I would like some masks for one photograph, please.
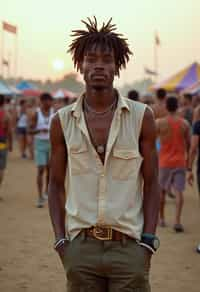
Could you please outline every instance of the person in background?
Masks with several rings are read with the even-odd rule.
[[[28,125],[28,129],[29,129],[31,122],[32,117],[36,111],[37,109],[37,101],[34,97],[33,99],[29,99],[27,102],[27,113]],[[27,137],[27,143],[29,154],[30,159],[33,160],[34,158],[34,135],[30,134],[28,130]]]
[[[12,151],[12,126],[11,119],[7,111],[7,110],[4,109],[5,99],[4,95],[0,95],[0,187],[1,185],[3,180],[4,174],[6,168],[7,158],[7,151]]]
[[[191,141],[191,145],[189,153],[188,166],[188,181],[190,185],[193,185],[194,179],[193,168],[193,164],[197,153],[197,164],[196,173],[198,190],[199,196],[199,200],[200,198],[200,116],[198,121],[197,119],[193,125],[193,132]],[[197,252],[200,253],[200,241],[196,249]]]
[[[152,108],[154,104],[154,100],[152,94],[146,93],[146,94],[142,96],[141,101],[143,103],[147,105]]]
[[[187,120],[190,125],[191,126],[192,126],[193,116],[193,108],[192,99],[193,99],[191,94],[187,93],[189,94],[184,94],[182,97],[181,107],[180,108],[178,112],[181,117]]]
[[[161,88],[156,91],[156,101],[152,107],[152,111],[153,109],[155,119],[162,118],[168,115],[168,113],[166,107],[166,102],[167,94],[165,89]]]
[[[22,99],[19,104],[19,111],[17,115],[17,119],[16,126],[17,135],[19,146],[21,158],[27,158],[26,149],[27,151],[27,131],[28,125],[27,110],[27,106],[26,101]]]
[[[121,67],[125,67],[131,53],[125,38],[116,32],[115,27],[110,21],[98,29],[96,18],[85,23],[87,29],[74,31],[74,38],[70,48],[73,58],[75,67],[82,73],[85,81],[85,93],[73,104],[59,110],[52,119],[50,135],[51,139],[51,168],[49,188],[49,209],[56,240],[54,246],[66,270],[68,292],[93,291],[97,292],[116,291],[135,291],[150,292],[149,273],[151,256],[159,248],[159,239],[155,236],[159,209],[159,202],[157,153],[155,147],[156,129],[152,111],[142,103],[123,98],[113,86],[114,77],[119,75]],[[65,179],[67,179],[67,186],[65,194]]]
[[[197,95],[193,97],[193,123],[194,123],[199,120],[200,120],[200,95]]]
[[[67,98],[62,98],[64,97],[60,98],[62,97],[57,98],[53,97],[53,106],[52,104],[54,111],[55,112],[56,112],[61,108],[68,104],[68,102]]]
[[[166,226],[164,208],[165,210],[165,199],[166,193],[172,190],[175,195],[176,199],[176,212],[174,224],[174,230],[177,232],[183,232],[184,230],[183,226],[181,223],[181,217],[183,205],[184,203],[183,192],[185,188],[185,175],[186,171],[188,154],[190,142],[190,126],[186,120],[178,116],[177,110],[178,108],[178,101],[176,97],[171,96],[167,99],[166,104],[166,108],[168,112],[168,116],[156,120],[158,137],[160,138],[160,144],[161,146],[159,154],[159,179],[161,190],[160,213],[160,226]]]
[[[30,124],[30,128],[29,132],[34,136],[34,150],[35,154],[34,156],[37,168],[37,183],[38,193],[37,208],[42,208],[43,207],[48,194],[49,172],[49,166],[50,146],[49,135],[50,123],[52,116],[53,112],[52,103],[52,96],[48,93],[43,93],[40,97],[40,105],[38,109],[34,112],[31,118]],[[44,178],[46,173],[46,179]]]
[[[135,90],[130,90],[128,93],[128,97],[130,100],[139,101],[140,101],[140,99],[139,92]]]

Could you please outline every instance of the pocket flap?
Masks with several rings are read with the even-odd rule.
[[[71,153],[76,154],[87,152],[87,146],[84,142],[83,144],[79,145],[81,144],[77,145],[71,145],[70,150]]]
[[[114,149],[113,152],[113,156],[118,158],[125,159],[130,159],[135,158],[140,156],[139,152],[136,150],[129,149],[131,150],[125,149]]]

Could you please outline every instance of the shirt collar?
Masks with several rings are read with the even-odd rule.
[[[73,105],[71,109],[71,112],[74,117],[79,118],[80,118],[82,111],[82,107],[83,99],[85,95],[85,93],[84,93],[80,95],[80,96],[77,100]],[[127,99],[125,98],[117,91],[118,99],[117,109],[120,113],[122,110],[122,109],[126,109],[126,110],[130,111],[130,106]]]

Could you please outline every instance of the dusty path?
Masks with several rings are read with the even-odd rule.
[[[0,291],[5,292],[21,292],[25,291],[34,292],[58,292],[65,291],[65,281],[63,269],[52,247],[53,236],[47,208],[39,209],[35,208],[36,198],[35,175],[36,174],[34,165],[31,161],[19,159],[15,152],[10,157],[5,180],[0,192],[0,196],[4,198],[0,203]],[[151,278],[152,282],[152,292],[200,292],[200,256],[194,252],[195,245],[200,239],[200,214],[197,196],[192,189],[188,189],[186,193],[183,220],[186,231],[184,234],[175,234],[171,228],[173,221],[174,202],[170,199],[167,206],[168,220],[169,227],[158,231],[161,241],[161,246],[157,255],[153,257],[152,264]]]

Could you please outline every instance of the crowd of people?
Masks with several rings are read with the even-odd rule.
[[[51,118],[58,109],[72,102],[74,100],[67,97],[54,99],[50,94],[44,92],[38,99],[34,98],[26,99],[22,97],[15,100],[0,94],[0,183],[2,182],[4,173],[7,163],[7,155],[8,151],[12,151],[13,140],[18,146],[18,151],[20,159],[29,159],[34,160],[37,167],[37,178],[36,180],[37,184],[38,196],[36,205],[38,208],[42,208],[47,200],[49,171],[49,156],[50,152],[49,131]]]
[[[181,222],[181,217],[184,200],[183,194],[185,189],[186,180],[192,185],[194,180],[193,169],[193,163],[197,153],[200,148],[199,138],[200,132],[200,97],[187,94],[181,95],[173,94],[169,94],[162,88],[157,90],[155,96],[151,95],[147,95],[140,97],[139,91],[133,90],[128,92],[127,98],[139,102],[148,104],[152,109],[156,120],[157,132],[157,138],[156,145],[159,156],[159,181],[161,189],[160,212],[159,223],[162,228],[167,225],[165,218],[165,198],[167,195],[176,201],[176,210],[173,229],[177,232],[183,232],[184,228]],[[21,98],[14,106],[10,99],[0,95],[0,182],[2,182],[7,159],[7,151],[12,151],[13,137],[18,141],[19,154],[22,159],[34,159],[37,167],[37,186],[38,192],[37,207],[42,209],[48,197],[49,167],[49,161],[50,145],[49,136],[50,122],[53,115],[61,108],[75,101],[68,98],[63,98],[53,99],[49,93],[43,93],[38,102],[34,99],[29,100]],[[196,172],[198,189],[200,194],[200,158],[198,153]]]
[[[171,93],[167,93],[162,87],[156,91],[155,97],[150,96],[139,97],[139,93],[135,90],[129,92],[128,97],[130,99],[147,103],[152,109],[156,120],[157,134],[157,148],[159,160],[159,182],[161,190],[160,201],[160,210],[159,223],[161,227],[167,226],[164,209],[165,210],[166,195],[175,200],[176,209],[173,228],[177,232],[184,232],[184,228],[181,222],[181,216],[184,203],[184,192],[187,181],[191,185],[193,184],[195,175],[193,174],[196,168],[196,178],[199,195],[200,193],[200,157],[199,153],[200,147],[200,141],[199,137],[200,133],[200,95],[193,96],[188,93],[183,94]],[[197,156],[197,165],[193,167],[194,160]],[[200,244],[197,247],[197,252],[200,252]]]

